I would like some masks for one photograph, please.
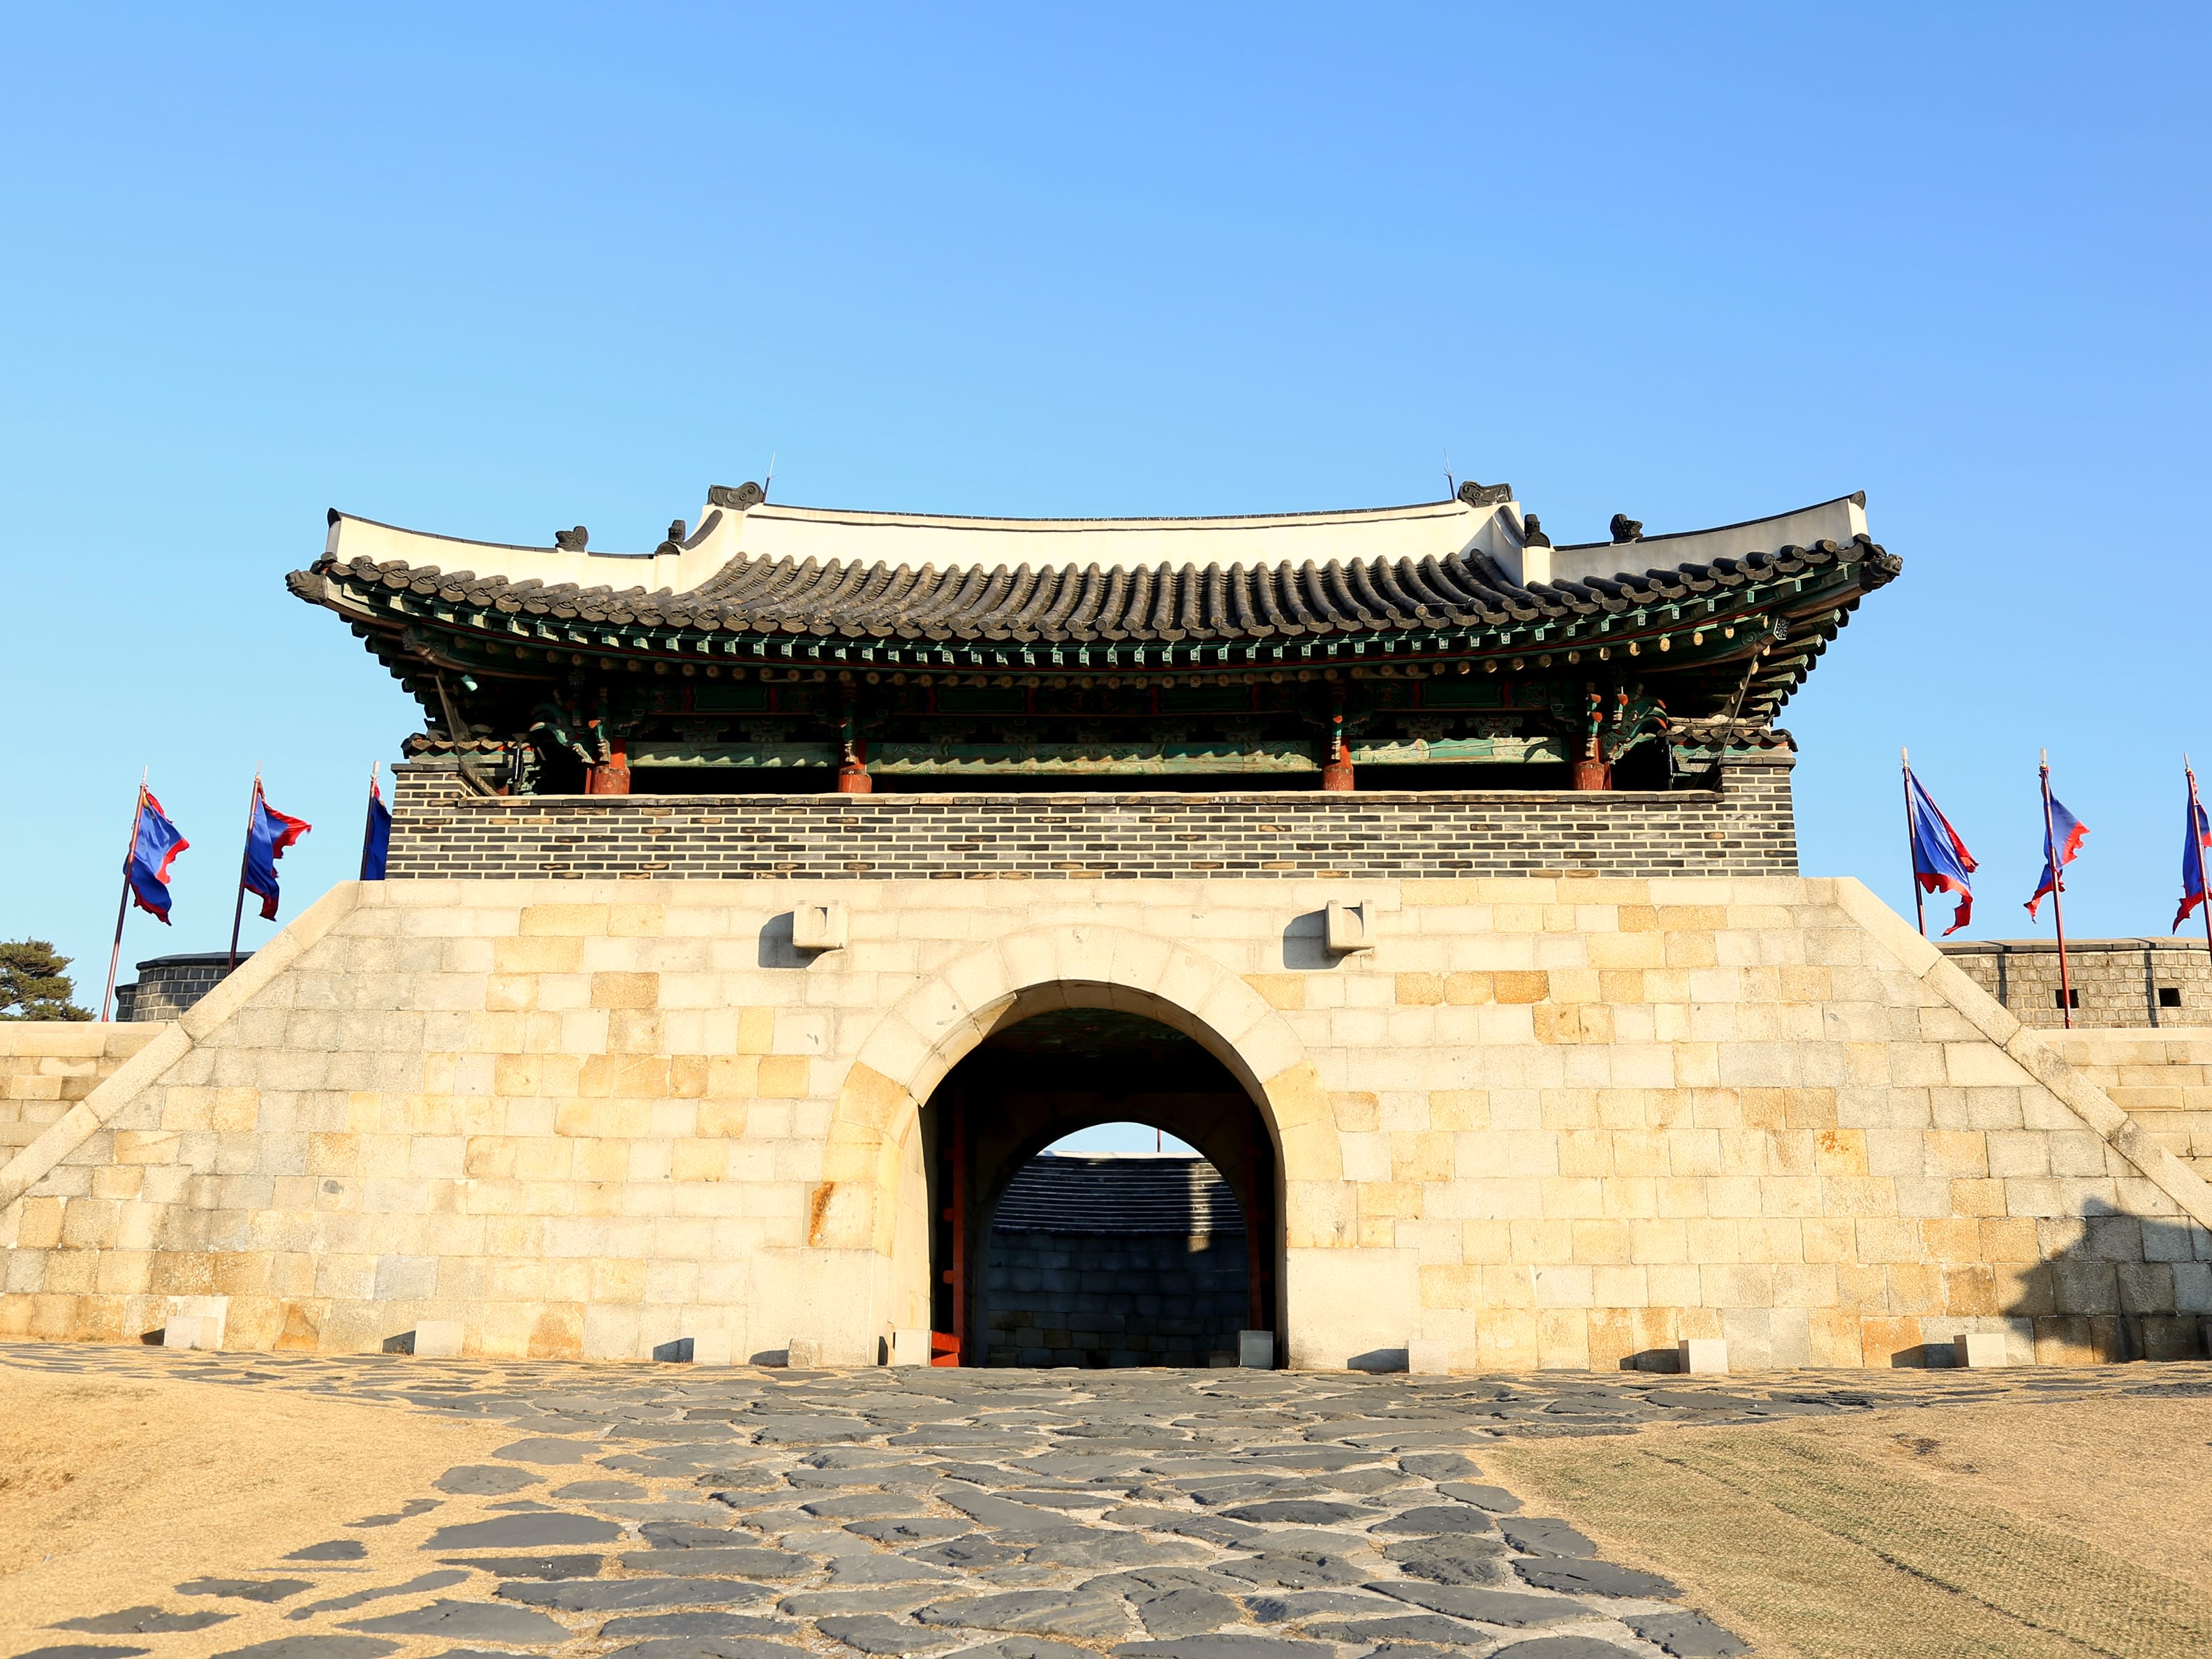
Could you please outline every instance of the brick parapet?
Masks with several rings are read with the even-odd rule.
[[[162,1022],[177,1018],[196,1006],[234,970],[227,953],[215,952],[150,959],[137,964],[138,979],[117,987],[115,1016],[118,1022]],[[250,959],[252,951],[240,952],[236,960],[240,964]]]
[[[2073,1024],[2077,1027],[2132,1029],[2203,1026],[2212,1020],[2212,955],[2199,939],[2110,939],[2069,940],[2067,977],[2075,1001]],[[1941,942],[1936,948],[2025,1024],[2045,1030],[2057,1030],[2066,1024],[2058,1000],[2062,981],[2056,944],[2051,940]]]
[[[1267,878],[1791,876],[1798,868],[1787,752],[1729,765],[1717,787],[1662,792],[1550,792],[775,795],[489,798],[463,793],[450,762],[416,762],[398,766],[390,878]]]

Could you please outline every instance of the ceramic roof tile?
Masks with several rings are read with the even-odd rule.
[[[1237,640],[1350,631],[1508,625],[1543,617],[1595,617],[1745,586],[1753,581],[1855,564],[1862,588],[1878,587],[1895,574],[1899,562],[1863,537],[1662,571],[1518,585],[1482,554],[1291,565],[1177,567],[912,567],[738,558],[690,593],[557,585],[368,561],[326,559],[293,581],[301,596],[320,601],[319,575],[358,589],[433,598],[448,605],[600,622],[763,633],[937,640]]]

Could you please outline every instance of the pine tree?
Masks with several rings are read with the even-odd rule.
[[[51,942],[31,939],[0,942],[0,1020],[88,1021],[93,1014],[73,1003],[74,981],[64,972],[73,959],[58,955]]]

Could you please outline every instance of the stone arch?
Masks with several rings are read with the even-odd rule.
[[[1142,933],[1103,925],[1073,923],[1022,930],[979,947],[922,980],[878,1020],[853,1060],[832,1113],[821,1181],[811,1196],[807,1243],[821,1249],[871,1249],[886,1259],[894,1255],[902,1168],[923,1103],[956,1064],[999,1028],[1057,1007],[1109,1007],[1159,1021],[1189,1036],[1219,1060],[1247,1090],[1274,1137],[1285,1198],[1300,1184],[1341,1182],[1341,1156],[1320,1079],[1288,1022],[1242,978],[1206,955]]]

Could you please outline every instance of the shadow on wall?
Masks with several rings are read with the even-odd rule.
[[[1942,1267],[1951,1316],[1917,1322],[1935,1340],[1901,1346],[1887,1356],[1892,1367],[1942,1369],[1960,1363],[1950,1336],[1973,1328],[1990,1329],[2001,1318],[2014,1361],[2075,1364],[2212,1358],[2212,1234],[2188,1221],[2139,1217],[2110,1211],[2093,1202],[2074,1243],[2021,1270],[1986,1261]],[[2009,1304],[2001,1305],[2000,1280],[2012,1279],[2015,1290]],[[1936,1325],[1956,1326],[1957,1331],[1929,1332]],[[2048,1220],[2033,1224],[2040,1230],[2058,1224]],[[1879,1355],[1869,1352],[1868,1364],[1880,1364]]]
[[[1283,963],[1286,970],[1312,970],[1343,968],[1346,956],[1327,949],[1325,911],[1317,910],[1294,917],[1282,930]],[[1382,1369],[1377,1366],[1354,1366],[1358,1369]]]
[[[2142,1218],[2106,1211],[2093,1203],[2075,1242],[2027,1270],[2018,1296],[2004,1311],[2009,1324],[2028,1323],[2039,1361],[2081,1364],[2212,1358],[2212,1234],[2187,1220]],[[1948,1350],[1932,1362],[1926,1346],[1893,1355],[1893,1364],[1951,1364]],[[1982,1266],[1971,1271],[1990,1275],[1996,1270]]]
[[[2077,1221],[2078,1237],[2052,1255],[2027,1262],[1996,1261],[2006,1231],[2057,1229],[2063,1222],[1959,1219],[1938,1224],[1977,1227],[1982,1259],[1866,1267],[1924,1280],[1912,1300],[1948,1310],[1939,1314],[1863,1312],[1867,1367],[1948,1369],[1960,1364],[1954,1339],[1963,1334],[2003,1330],[2011,1363],[2078,1364],[2212,1358],[2212,1234],[2186,1220],[2142,1218],[2095,1207]],[[1621,1370],[1672,1373],[1680,1364],[1675,1348],[1650,1348],[1622,1357]],[[1911,1330],[1920,1338],[1884,1350],[1883,1334],[1893,1342]]]
[[[757,966],[765,969],[804,969],[812,966],[817,953],[801,951],[794,944],[794,915],[787,911],[770,918],[759,931],[757,957]]]
[[[1221,1173],[1200,1157],[1060,1154],[1031,1158],[1008,1182],[987,1225],[983,1247],[986,1364],[1024,1366],[1236,1366],[1241,1330],[1250,1328],[1249,1243],[1242,1208]]]

